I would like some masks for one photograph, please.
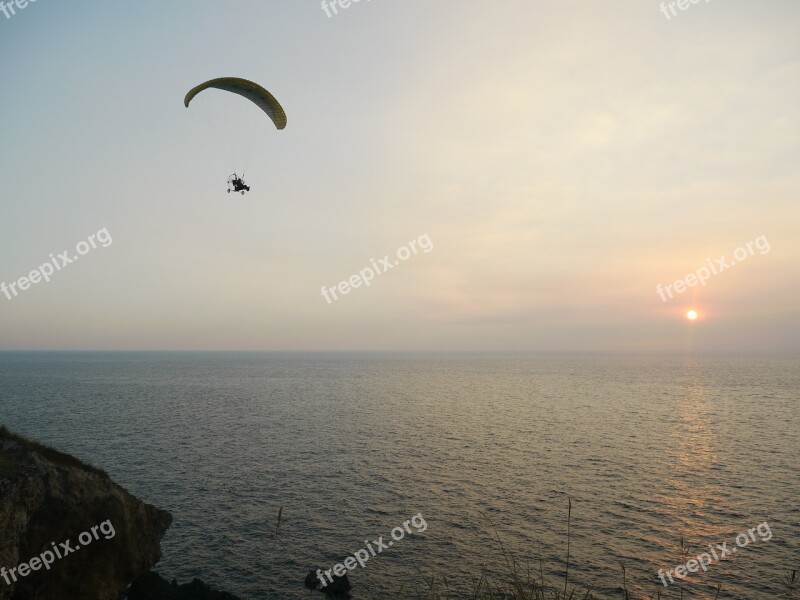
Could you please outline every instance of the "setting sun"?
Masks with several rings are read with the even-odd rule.
[[[689,310],[686,315],[689,320],[695,320],[698,318],[698,314],[696,310]]]

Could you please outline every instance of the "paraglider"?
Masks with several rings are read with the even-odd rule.
[[[250,191],[250,187],[245,184],[243,177],[238,177],[236,173],[235,173],[228,178],[228,188],[227,192],[230,193],[232,189],[236,192],[241,192],[242,195],[244,195],[246,191]]]
[[[239,78],[227,77],[210,80],[197,86],[188,92],[184,100],[184,105],[188,108],[193,99],[202,92],[209,89],[216,89],[236,94],[249,100],[261,109],[267,115],[278,130],[282,130],[286,127],[287,119],[284,109],[271,93],[259,85],[251,81]],[[228,178],[228,194],[232,190],[243,194],[251,189],[245,183],[243,178],[235,173]]]

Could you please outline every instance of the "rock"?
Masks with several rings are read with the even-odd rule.
[[[346,595],[352,588],[349,582],[347,574],[346,574],[340,577],[332,574],[333,582],[321,589],[328,595],[337,596]]]
[[[174,580],[171,584],[155,573],[148,572],[135,581],[127,593],[126,600],[239,600],[237,597],[225,592],[214,591],[198,579],[194,579],[190,584],[178,585]]]
[[[319,587],[320,581],[318,578],[315,570],[310,570],[307,575],[305,579],[305,587],[311,589],[316,589]]]
[[[328,596],[350,598],[348,593],[352,588],[347,575],[339,576],[332,574],[333,583],[329,582],[323,587],[317,574],[317,570],[310,570],[305,579],[305,586],[310,589],[316,589],[323,592]]]
[[[157,563],[161,556],[160,541],[173,519],[169,513],[142,502],[114,483],[104,472],[82,463],[78,459],[15,435],[0,426],[0,568],[0,576],[9,580],[0,579],[0,600],[113,600],[136,579]],[[62,554],[61,558],[54,556],[50,565],[43,565],[55,554]],[[28,566],[18,570],[23,562]]]

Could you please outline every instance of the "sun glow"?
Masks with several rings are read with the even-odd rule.
[[[698,317],[698,313],[696,310],[692,309],[687,312],[686,317],[691,321],[695,321]]]

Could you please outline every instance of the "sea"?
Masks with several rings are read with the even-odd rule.
[[[98,353],[0,352],[0,423],[99,467],[135,496],[170,512],[175,520],[162,541],[163,557],[155,571],[184,583],[196,578],[246,599],[323,598],[303,585],[308,570],[329,569],[382,538],[385,548],[348,572],[353,598],[414,598],[432,588],[450,598],[466,597],[483,578],[495,582],[534,578],[555,589],[591,590],[599,598],[675,598],[715,598],[753,600],[784,597],[786,576],[800,566],[800,360],[790,357],[388,353],[262,353],[164,352]],[[704,553],[712,558],[704,568],[689,562]],[[695,568],[682,579],[674,571],[684,564]]]

